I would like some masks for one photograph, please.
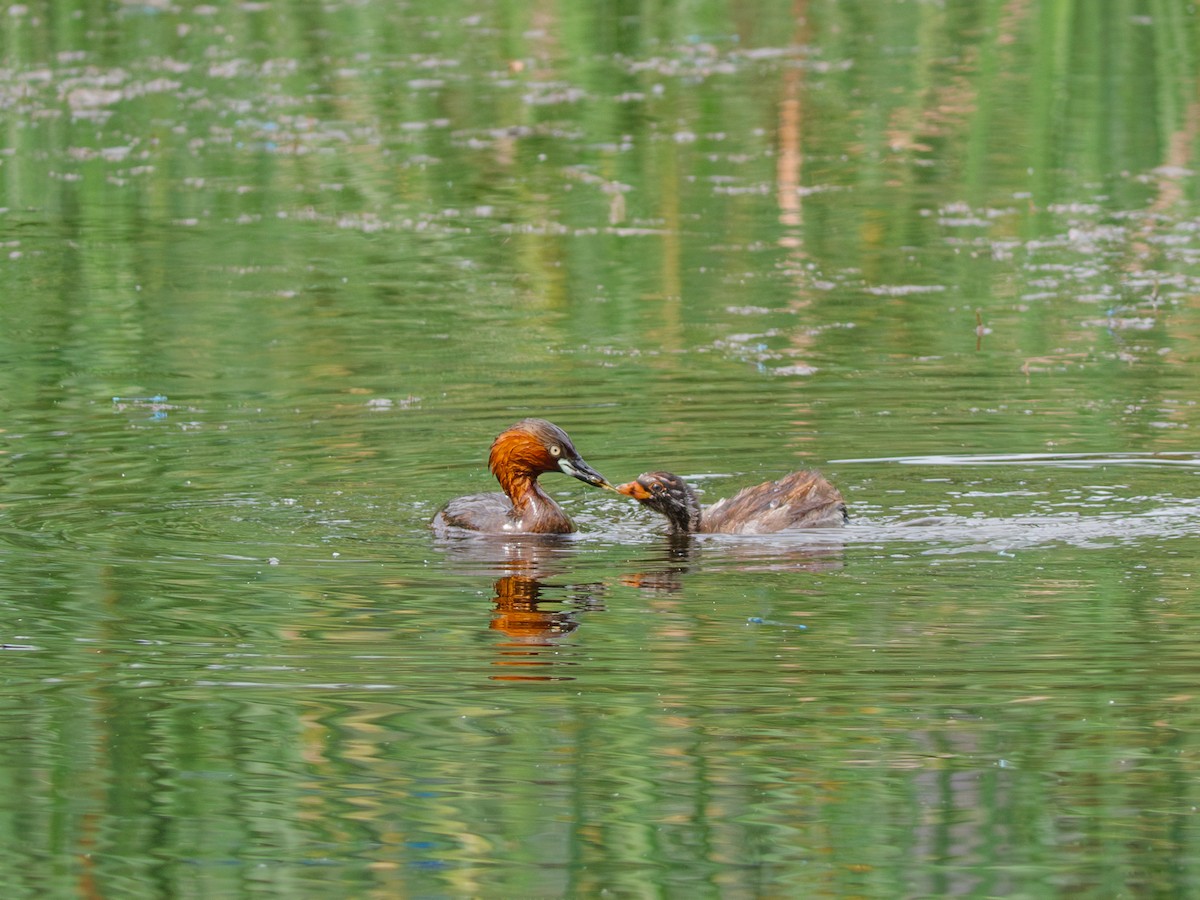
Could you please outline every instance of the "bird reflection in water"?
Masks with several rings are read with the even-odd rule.
[[[644,561],[638,571],[621,575],[620,584],[656,594],[672,594],[684,591],[684,577],[690,570],[700,568],[711,569],[718,568],[746,573],[782,571],[818,574],[841,569],[844,564],[844,545],[830,535],[814,540],[811,536],[787,535],[748,538],[700,537],[690,534],[671,533],[664,536],[652,557]]]
[[[579,626],[580,610],[598,611],[604,608],[601,598],[604,585],[592,584],[561,587],[544,584],[538,577],[520,574],[502,576],[495,582],[494,613],[489,628],[504,634],[509,639],[497,645],[499,656],[493,665],[516,669],[541,670],[553,667],[555,671],[515,671],[489,676],[494,680],[570,680],[575,677],[562,671],[562,667],[576,665],[560,642]],[[564,601],[557,595],[566,590],[571,609],[545,609],[542,604],[559,604]]]
[[[843,544],[829,533],[809,532],[805,535],[785,534],[749,537],[669,533],[624,574],[593,583],[568,580],[578,569],[578,542],[567,536],[526,534],[443,541],[441,546],[466,577],[490,577],[494,593],[489,629],[497,634],[496,653],[491,681],[563,681],[581,677],[575,670],[582,658],[570,636],[582,624],[584,614],[604,611],[607,588],[615,582],[671,603],[686,597],[686,576],[693,570],[720,570],[750,573],[779,571],[821,573],[843,567]]]
[[[662,544],[656,550],[656,558],[648,560],[642,571],[621,575],[620,582],[623,586],[638,588],[647,592],[669,594],[679,592],[683,586],[682,576],[688,571],[697,552],[696,541],[688,534],[669,534],[664,539]]]
[[[506,668],[505,673],[489,675],[492,680],[519,681],[553,681],[574,679],[567,669],[577,664],[570,641],[563,640],[579,627],[582,612],[603,611],[605,586],[600,583],[562,583],[559,578],[571,570],[576,550],[570,538],[527,534],[496,540],[490,539],[449,542],[445,546],[450,555],[470,564],[467,573],[475,576],[484,572],[493,575],[494,609],[489,628],[505,638],[496,644],[497,656],[492,665]]]

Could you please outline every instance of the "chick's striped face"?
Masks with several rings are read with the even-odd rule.
[[[682,478],[669,472],[648,472],[641,475],[634,481],[618,486],[617,491],[636,500],[646,507],[667,517],[671,524],[673,532],[684,533],[699,530],[702,512],[698,497]]]
[[[641,474],[635,481],[619,486],[618,491],[662,513],[672,505],[686,505],[688,497],[686,485],[680,478],[669,473],[650,472]]]
[[[688,498],[685,485],[678,477],[664,473],[646,473],[638,477],[638,482],[642,487],[647,495],[644,501],[650,507],[660,512],[665,512],[672,507],[686,507]]]

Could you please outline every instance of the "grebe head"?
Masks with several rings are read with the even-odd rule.
[[[560,471],[591,485],[609,489],[613,489],[607,480],[583,460],[568,436],[561,428],[543,419],[529,418],[518,422],[497,436],[492,445],[489,457],[489,468],[502,482],[501,472],[529,474],[533,477],[543,473]]]
[[[695,491],[680,476],[667,472],[649,472],[641,474],[637,480],[615,487],[618,492],[635,499],[645,506],[667,517],[674,532],[695,532],[700,530],[701,505]]]

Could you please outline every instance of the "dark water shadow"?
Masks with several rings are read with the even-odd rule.
[[[794,572],[819,573],[837,570],[843,567],[842,529],[822,529],[814,532],[785,532],[775,535],[666,535],[642,568],[620,576],[621,584],[654,593],[678,593],[684,590],[686,575],[691,572],[707,571],[760,572]]]
[[[508,575],[523,575],[528,577],[539,578],[565,573],[574,567],[586,545],[578,534],[561,535],[518,534],[514,535],[484,535],[435,539],[434,546],[443,555],[448,570],[467,577],[502,577]]]

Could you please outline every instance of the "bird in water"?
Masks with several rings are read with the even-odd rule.
[[[764,534],[793,529],[841,526],[848,521],[845,504],[839,490],[815,471],[796,471],[778,480],[746,488],[731,498],[721,500],[707,507],[702,507],[695,490],[677,475],[667,472],[650,472],[642,474],[634,481],[617,486],[616,490],[667,517],[670,534],[707,533]]]
[[[430,524],[437,535],[446,536],[471,532],[505,534],[533,533],[538,534],[563,534],[575,532],[574,524],[562,509],[538,484],[538,475],[553,472],[562,472],[590,485],[611,489],[609,482],[583,459],[566,433],[550,421],[529,417],[516,423],[498,435],[492,443],[488,466],[504,491],[463,496],[452,500],[437,513]]]

